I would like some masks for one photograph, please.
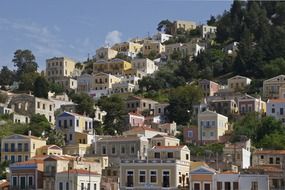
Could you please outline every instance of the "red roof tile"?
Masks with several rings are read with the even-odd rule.
[[[94,175],[100,175],[99,173],[87,170],[81,169],[74,169],[67,171],[59,172],[59,174],[69,174],[67,173],[72,174],[76,174],[87,175],[91,175],[89,174]]]
[[[270,154],[281,155],[285,155],[285,150],[258,150],[253,153],[255,154]]]

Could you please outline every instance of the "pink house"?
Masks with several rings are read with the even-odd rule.
[[[190,126],[192,127],[187,127],[183,128],[183,138],[185,143],[191,143],[195,144],[198,143],[198,127],[196,126]]]
[[[138,113],[135,113],[131,112],[127,115],[129,115],[129,123],[131,127],[143,126],[144,124],[145,119],[144,116]]]
[[[220,85],[218,83],[205,79],[199,81],[199,85],[203,92],[204,96],[205,97],[209,96],[213,96],[220,88]]]

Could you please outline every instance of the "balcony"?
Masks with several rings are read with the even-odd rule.
[[[133,187],[134,186],[133,182],[127,182],[126,185],[126,187]]]

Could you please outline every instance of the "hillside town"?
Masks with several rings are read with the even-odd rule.
[[[68,55],[46,58],[45,69],[39,72],[33,53],[26,49],[16,50],[12,61],[17,69],[13,71],[4,66],[0,73],[0,136],[1,142],[0,189],[7,190],[137,190],[145,189],[200,190],[285,190],[285,60],[275,56],[261,67],[258,66],[256,50],[261,43],[254,32],[255,37],[250,42],[246,34],[252,29],[244,29],[239,42],[235,37],[222,39],[226,17],[231,14],[250,14],[250,10],[258,6],[254,4],[243,5],[238,1],[234,1],[231,10],[219,19],[211,18],[206,25],[187,20],[163,20],[158,24],[157,33],[143,37],[135,37],[127,41],[108,45],[98,48],[95,54],[80,62]],[[271,26],[280,24],[274,19],[278,18],[276,13],[272,20]],[[246,57],[256,64],[248,67]],[[248,8],[248,12],[237,12]]]

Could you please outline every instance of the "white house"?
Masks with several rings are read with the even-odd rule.
[[[93,190],[100,190],[100,187],[101,175],[95,172],[90,172],[89,170],[81,169],[74,169],[70,170],[57,173],[56,176],[55,186],[54,189],[61,190],[65,190],[69,189],[76,190],[86,190],[84,189]]]
[[[271,116],[277,119],[283,121],[281,122],[285,123],[285,112],[284,114],[285,108],[285,99],[270,99],[267,101],[266,110],[266,114],[267,116]]]
[[[198,140],[204,143],[215,142],[219,141],[220,137],[223,136],[228,129],[228,117],[225,116],[212,111],[207,110],[203,112],[198,114]]]

